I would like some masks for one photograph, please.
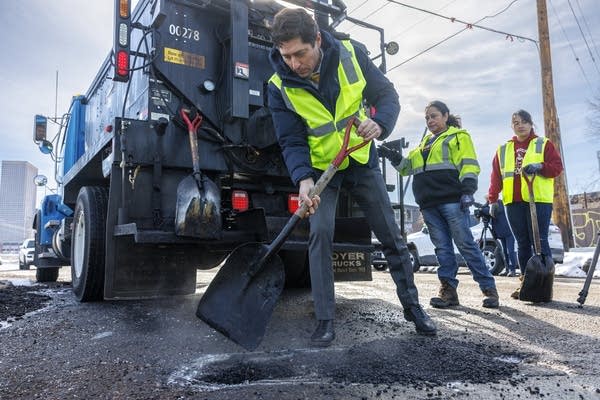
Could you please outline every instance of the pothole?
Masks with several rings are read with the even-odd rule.
[[[351,347],[322,349],[306,349],[267,353],[240,353],[225,355],[211,355],[200,358],[193,365],[185,367],[171,375],[170,383],[193,386],[206,390],[221,388],[225,386],[279,384],[305,382],[323,382],[349,384],[381,384],[409,386],[417,388],[436,386],[445,386],[459,382],[476,383],[487,383],[514,378],[518,372],[519,364],[530,355],[503,350],[496,346],[472,343],[451,339],[414,338],[410,340],[384,339],[362,343]]]

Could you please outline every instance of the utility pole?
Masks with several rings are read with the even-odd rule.
[[[561,155],[564,164],[564,159],[560,132],[554,98],[550,42],[549,36],[546,0],[537,0],[538,28],[539,35],[543,101],[545,134],[548,139],[552,141]],[[567,251],[574,246],[572,225],[566,178],[566,166],[564,172],[554,180],[554,188],[555,194],[553,208],[553,218],[556,225],[560,228],[563,242],[563,247]]]

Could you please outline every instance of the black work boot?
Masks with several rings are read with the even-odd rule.
[[[311,337],[311,342],[315,345],[322,347],[328,347],[335,338],[334,324],[334,320],[318,320],[318,324],[316,329]]]
[[[422,308],[420,305],[414,305],[407,309],[404,309],[404,317],[406,321],[414,322],[416,329],[416,331],[418,334],[430,336],[436,335],[437,331],[437,328],[434,322]]]
[[[456,288],[452,287],[447,281],[441,280],[441,284],[439,292],[438,297],[431,298],[430,303],[431,306],[437,308],[445,308],[453,306],[458,306],[459,304],[458,294],[457,293]]]
[[[484,297],[482,306],[486,308],[498,308],[499,306],[499,296],[496,288],[494,287],[483,290]]]

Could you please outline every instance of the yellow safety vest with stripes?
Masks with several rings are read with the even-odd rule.
[[[337,71],[340,90],[336,103],[334,115],[310,92],[306,89],[286,86],[277,72],[269,79],[280,91],[287,108],[299,115],[305,122],[308,132],[308,141],[312,166],[320,170],[325,170],[342,147],[346,124],[353,115],[357,117],[362,121],[367,117],[362,105],[363,91],[366,85],[366,81],[357,60],[352,44],[348,41],[340,41],[340,58]],[[372,143],[350,154],[351,157],[361,164],[367,164]],[[356,127],[352,127],[349,146],[360,144],[364,140],[356,134]],[[349,163],[347,157],[338,169],[344,169],[348,167]]]
[[[514,142],[511,140],[498,148],[497,153],[503,186],[502,191],[502,197],[505,205],[513,202],[514,191],[515,167],[515,159]],[[553,203],[554,191],[554,178],[549,178],[537,175],[533,182],[534,197],[536,202],[545,203]],[[531,140],[529,144],[522,162],[522,166],[534,163],[542,163],[544,160],[544,152],[548,139],[544,137],[538,137]],[[529,191],[526,181],[521,176],[521,196],[523,201],[529,201]]]
[[[430,151],[426,160],[423,159],[422,152],[427,143],[433,134],[430,133],[424,137],[418,147],[409,152],[408,156],[404,158],[398,168],[399,172],[403,175],[417,175],[428,171],[441,170],[456,170],[459,174],[459,179],[461,182],[466,178],[470,178],[477,179],[480,169],[474,147],[469,134],[466,130],[450,126],[446,131],[440,134],[431,145]]]

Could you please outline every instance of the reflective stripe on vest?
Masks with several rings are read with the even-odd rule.
[[[292,87],[286,86],[277,73],[273,74],[270,80],[280,91],[287,108],[301,117],[307,126],[308,138],[312,166],[317,169],[325,170],[339,151],[342,145],[347,122],[354,115],[362,121],[367,117],[362,105],[363,91],[366,85],[366,81],[356,58],[353,47],[349,41],[341,41],[339,46],[340,58],[337,71],[340,89],[335,108],[335,116],[309,91],[303,88]],[[351,157],[361,164],[366,164],[369,158],[371,144],[351,153]],[[349,147],[360,143],[364,140],[356,134],[356,128],[352,127]],[[338,169],[345,169],[350,164],[346,158]]]
[[[514,200],[514,192],[515,176],[519,177],[521,188],[521,196],[523,201],[529,201],[529,190],[525,179],[521,179],[521,174],[515,172],[515,157],[514,142],[510,141],[499,147],[497,151],[497,156],[502,177],[503,186],[502,191],[502,199],[505,205],[512,203]],[[554,179],[537,175],[534,180],[533,187],[536,202],[545,203],[552,203],[554,194]],[[521,165],[523,166],[534,163],[542,163],[544,160],[544,150],[548,139],[543,137],[538,137],[530,141]]]
[[[459,179],[461,182],[466,178],[470,178],[477,179],[480,169],[471,140],[463,140],[459,142],[458,135],[468,135],[467,131],[454,127],[448,127],[447,131],[440,134],[431,145],[431,148],[426,161],[422,156],[422,151],[427,142],[431,138],[431,134],[425,136],[422,140],[418,147],[412,150],[399,166],[399,170],[402,175],[420,174],[427,171],[446,170],[455,170],[459,172]],[[451,142],[456,139],[456,144],[453,144],[451,150]]]

